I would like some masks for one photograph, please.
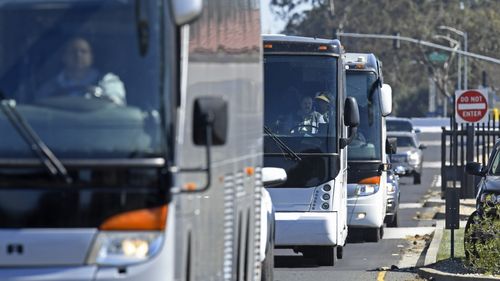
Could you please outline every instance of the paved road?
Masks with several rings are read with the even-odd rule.
[[[382,280],[395,281],[418,280],[415,274],[411,272],[411,266],[422,265],[423,257],[418,254],[412,254],[411,249],[418,246],[422,241],[418,242],[417,246],[413,246],[413,240],[408,240],[408,236],[413,238],[415,234],[423,234],[431,231],[434,221],[430,218],[431,210],[423,207],[424,197],[429,193],[440,189],[439,170],[440,152],[440,133],[423,133],[419,135],[421,142],[428,146],[424,153],[424,168],[421,185],[414,185],[411,178],[401,178],[401,193],[400,228],[386,228],[384,238],[377,243],[371,243],[361,242],[353,238],[344,250],[344,258],[338,261],[334,267],[320,267],[315,265],[313,261],[303,258],[301,254],[295,254],[290,250],[275,250],[276,258],[275,280],[279,281],[310,280],[338,280],[343,281]],[[398,266],[399,270],[380,271],[380,269],[391,268],[391,266]]]

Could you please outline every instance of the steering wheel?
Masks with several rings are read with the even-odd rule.
[[[297,134],[302,133],[304,134],[309,132],[307,131],[298,131],[300,130],[295,131],[295,129],[297,129],[305,127],[311,128],[310,132],[311,131],[313,131],[313,129],[319,130],[319,127],[314,125],[304,124],[300,124],[295,126],[294,126],[290,129],[290,133],[293,134]]]

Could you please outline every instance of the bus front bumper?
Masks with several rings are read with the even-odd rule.
[[[338,244],[337,237],[337,227],[338,222],[337,217],[337,212],[276,212],[276,246],[299,246],[306,245],[329,246],[334,246]]]
[[[382,192],[386,192],[384,190],[369,196],[355,197],[347,199],[347,223],[349,227],[378,228],[382,226],[384,222],[386,208],[383,200],[387,200],[382,196]]]

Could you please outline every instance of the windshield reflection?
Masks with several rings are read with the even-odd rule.
[[[60,158],[136,158],[163,155],[164,146],[161,133],[160,110],[160,39],[158,23],[158,5],[153,1],[141,6],[143,17],[147,20],[149,27],[147,52],[140,53],[135,14],[136,2],[124,0],[110,1],[1,1],[0,6],[0,62],[0,90],[3,94],[2,99],[14,100],[16,108],[51,150]],[[4,114],[0,114],[0,132],[2,139],[0,146],[0,158],[34,158],[28,144],[22,140]]]
[[[358,73],[352,72],[347,72],[347,95],[357,99],[360,117],[360,121],[355,138],[348,147],[348,160],[381,160],[381,121],[380,102],[377,94],[378,88],[373,89],[373,86],[377,79],[375,74],[371,72],[362,72]]]
[[[278,137],[296,153],[328,153],[335,152],[337,136],[336,131],[336,110],[337,82],[336,75],[337,59],[333,57],[312,56],[267,55],[264,62],[265,78],[265,125]],[[265,137],[265,153],[280,153],[279,147],[269,137]]]

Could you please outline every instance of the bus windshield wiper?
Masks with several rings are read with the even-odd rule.
[[[17,111],[15,101],[7,99],[6,100],[2,93],[0,96],[0,106],[2,110],[7,118],[26,142],[30,147],[36,156],[37,155],[52,176],[55,176],[60,178],[69,184],[72,183],[72,179],[69,175],[65,167],[41,139],[27,122],[23,116]]]
[[[280,149],[284,150],[289,157],[294,160],[300,161],[301,159],[297,154],[282,141],[266,126],[264,126],[264,131],[267,135],[273,139]]]

